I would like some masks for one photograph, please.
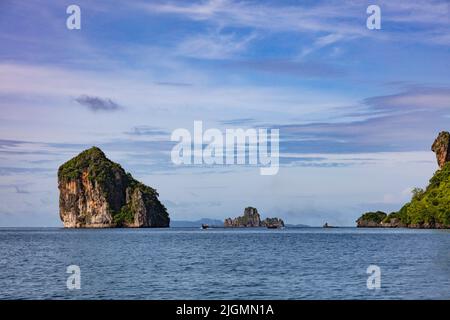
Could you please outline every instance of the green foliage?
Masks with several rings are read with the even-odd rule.
[[[411,191],[412,193],[412,198],[420,201],[420,200],[423,196],[425,192],[422,188],[415,188]]]
[[[360,217],[361,220],[367,221],[371,221],[377,223],[381,223],[386,217],[387,219],[387,215],[385,212],[379,211],[375,211],[377,212],[367,212]]]
[[[404,223],[407,224],[414,224],[418,225],[427,224],[433,225],[435,224],[450,225],[450,163],[446,163],[440,171],[439,169],[430,180],[428,187],[424,190],[415,188],[413,191],[413,196],[411,202],[407,203],[400,211],[394,214]]]
[[[60,167],[58,171],[58,178],[62,180],[71,180],[75,179],[80,178],[83,171],[88,169],[90,175],[89,178],[100,177],[105,178],[106,172],[105,174],[106,169],[113,167],[120,167],[119,165],[114,163],[107,159],[103,152],[97,147],[93,147],[84,151],[77,156],[68,161],[62,165]]]
[[[119,164],[113,162],[106,158],[105,154],[97,147],[93,147],[84,151],[77,156],[60,166],[58,173],[58,179],[61,181],[68,181],[78,179],[80,179],[83,172],[87,172],[89,180],[93,183],[99,183],[102,189],[108,194],[110,187],[114,185],[117,177],[125,176],[125,172]]]
[[[397,219],[397,221],[403,222],[403,223],[407,224],[409,223],[404,221],[409,221],[407,220],[406,209],[406,204],[401,210],[397,212],[393,212],[386,216],[386,218],[381,222],[386,223],[390,223],[392,220]]]
[[[130,224],[134,222],[134,216],[133,212],[129,206],[125,205],[126,206],[123,206],[119,212],[113,215],[113,222],[118,226],[122,226],[127,223]]]

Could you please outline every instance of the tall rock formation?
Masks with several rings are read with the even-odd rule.
[[[233,219],[229,218],[225,219],[224,223],[224,227],[270,227],[268,226],[277,227],[284,227],[284,221],[278,218],[267,218],[262,221],[257,209],[252,207],[245,208],[243,216],[237,217]]]
[[[436,153],[436,156],[438,164],[441,169],[443,168],[444,164],[450,161],[450,133],[445,131],[441,131],[435,140],[432,146],[431,150]]]
[[[118,164],[110,161],[98,147],[92,147],[60,166],[58,173],[58,186],[60,193],[59,202],[60,216],[65,228],[77,228],[88,227],[93,228],[116,227],[169,227],[170,219],[165,206],[159,202],[156,190],[137,181]]]

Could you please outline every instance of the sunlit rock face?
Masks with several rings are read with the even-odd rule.
[[[143,227],[168,227],[170,222],[169,216],[165,207],[160,203],[156,190],[137,181],[118,164],[110,161],[98,147],[92,147],[62,165],[58,171],[58,186],[60,193],[59,201],[60,217],[63,223],[64,227],[71,228]]]
[[[229,218],[225,219],[224,223],[224,227],[284,227],[284,223],[282,219],[276,218],[267,218],[262,221],[257,209],[252,207],[245,208],[243,216],[237,217],[233,219]]]
[[[436,156],[439,167],[442,168],[445,164],[446,163],[450,161],[450,133],[445,131],[441,132],[440,132],[438,136],[435,140],[432,146],[431,150],[436,153]]]

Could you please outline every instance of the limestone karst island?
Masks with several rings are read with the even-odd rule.
[[[169,227],[170,219],[167,211],[163,204],[158,200],[158,194],[156,190],[137,181],[118,164],[110,161],[98,147],[92,147],[62,165],[58,171],[58,185],[60,193],[59,201],[60,217],[65,227],[72,228],[143,227]]]
[[[284,227],[284,220],[277,218],[267,218],[262,221],[257,209],[252,207],[245,208],[243,216],[237,217],[233,219],[229,218],[225,219],[224,223],[224,227],[260,227],[275,228],[279,228]]]
[[[431,150],[435,152],[439,168],[430,180],[428,185],[425,190],[417,188],[413,190],[413,196],[410,202],[404,205],[398,212],[394,212],[387,214],[381,211],[364,213],[356,222],[358,227],[382,227],[393,228],[397,227],[420,228],[434,228],[438,229],[445,228],[450,228],[450,132],[441,132],[432,145]]]

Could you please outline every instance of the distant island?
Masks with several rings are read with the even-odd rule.
[[[310,225],[300,224],[289,224],[285,223],[285,227],[288,228],[311,228],[311,226]]]
[[[445,131],[439,133],[432,146],[431,150],[436,153],[439,169],[430,180],[429,184],[425,190],[418,188],[414,189],[411,201],[403,206],[399,211],[388,214],[382,211],[368,212],[362,215],[356,222],[358,227],[376,227],[395,228],[399,227],[412,228],[428,228],[433,229],[450,228],[450,133]]]
[[[65,228],[98,228],[121,227],[169,227],[170,221],[169,215],[165,207],[158,199],[158,194],[156,190],[136,180],[118,164],[110,161],[98,147],[92,147],[60,166],[58,171],[59,205],[60,217]]]
[[[243,227],[260,227],[277,228],[284,227],[284,220],[277,218],[267,218],[261,221],[261,217],[256,208],[252,207],[245,208],[243,216],[236,217],[235,219],[229,218],[225,219],[224,223],[224,227],[236,227],[234,228]]]

